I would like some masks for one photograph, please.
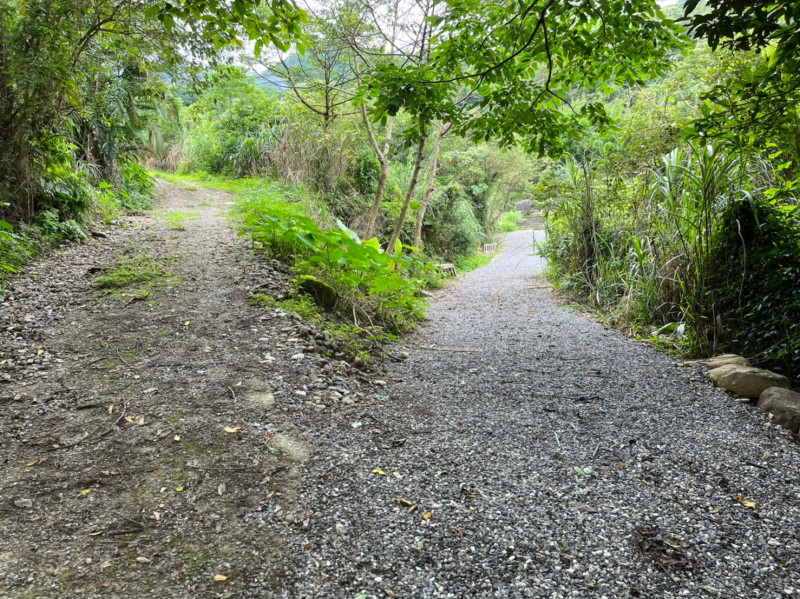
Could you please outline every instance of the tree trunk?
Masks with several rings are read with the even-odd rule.
[[[368,118],[365,107],[362,106],[362,113],[372,145],[381,165],[381,170],[376,192],[370,211],[367,225],[365,231],[364,238],[369,239],[376,235],[375,229],[380,210],[380,206],[386,183],[388,178],[389,164],[389,152],[393,129],[394,118],[390,117],[388,121],[385,141],[383,150],[380,149]]]
[[[400,236],[405,219],[416,188],[419,174],[422,165],[426,140],[426,135],[423,133],[419,141],[415,161],[413,175],[406,194],[404,204],[399,216],[393,233],[387,248],[387,253],[392,254],[394,253],[395,246]]]
[[[415,229],[414,246],[422,250],[422,243],[421,236],[425,213],[429,204],[434,190],[436,177],[438,168],[438,161],[441,144],[443,138],[446,130],[444,126],[440,126],[438,132],[433,150],[431,161],[431,169],[429,174],[428,183],[423,200],[417,214]]]

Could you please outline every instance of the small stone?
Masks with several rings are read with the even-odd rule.
[[[253,393],[248,396],[248,399],[254,403],[264,408],[271,408],[275,403],[275,398],[273,393],[267,392],[256,392],[258,393]]]
[[[19,498],[14,500],[14,505],[19,508],[24,509],[29,509],[33,507],[33,501],[28,498]]]

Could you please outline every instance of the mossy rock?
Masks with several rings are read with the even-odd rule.
[[[297,285],[298,291],[302,292],[312,297],[318,306],[322,309],[328,312],[334,311],[339,304],[340,300],[339,296],[335,289],[329,285],[310,275],[304,275],[299,277]]]

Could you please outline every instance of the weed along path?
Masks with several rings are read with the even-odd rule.
[[[13,280],[0,314],[0,597],[254,597],[341,598],[418,597],[772,597],[800,595],[800,448],[763,415],[714,390],[696,368],[676,368],[671,359],[608,331],[557,303],[540,277],[541,261],[531,252],[531,231],[512,234],[497,259],[434,295],[429,320],[405,340],[409,358],[366,372],[312,351],[328,340],[293,314],[256,307],[248,298],[254,288],[285,295],[288,276],[280,265],[263,261],[228,225],[225,212],[233,197],[214,191],[162,185],[154,215],[128,218],[98,238],[31,265]]]
[[[315,518],[295,543],[285,579],[287,594],[300,597],[703,597],[774,597],[800,594],[800,447],[760,412],[741,405],[710,385],[697,369],[674,367],[674,360],[607,330],[557,303],[536,273],[541,263],[530,251],[531,232],[512,234],[501,256],[442,291],[433,301],[428,321],[408,342],[410,359],[391,366],[384,380],[376,381],[365,403],[339,410],[310,433],[314,453],[300,495]]]

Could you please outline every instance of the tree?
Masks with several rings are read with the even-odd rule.
[[[14,220],[30,221],[36,213],[36,198],[43,195],[41,177],[53,164],[65,162],[65,147],[75,128],[99,121],[90,114],[94,108],[100,109],[105,82],[121,75],[115,66],[124,63],[144,68],[152,66],[166,72],[180,63],[204,66],[215,60],[221,47],[241,45],[244,37],[255,40],[258,49],[269,43],[285,46],[298,35],[306,16],[291,0],[235,0],[232,10],[225,0],[179,0],[171,2],[152,0],[8,0],[0,5],[0,145],[4,148],[0,161],[0,205],[9,205],[5,213]],[[106,165],[113,176],[115,156],[109,154]],[[83,147],[83,158],[88,157],[89,148]],[[265,9],[266,17],[257,11]]]
[[[685,20],[691,32],[697,36],[706,39],[711,48],[723,47],[742,51],[772,47],[771,56],[772,65],[779,65],[787,72],[796,73],[800,60],[798,53],[800,42],[800,1],[752,0],[707,0],[703,4],[704,11],[697,10],[701,7],[700,0],[686,0],[684,7]]]
[[[306,50],[303,56],[297,51],[285,58],[280,52],[267,61],[258,59],[253,64],[260,78],[271,85],[291,92],[304,108],[322,118],[326,127],[339,116],[353,114],[352,100],[355,93],[354,83],[356,79],[352,66],[352,56],[350,48],[329,31],[329,20],[322,18],[312,18],[305,29],[302,45]]]
[[[712,49],[733,50],[740,54],[750,52],[750,66],[707,91],[702,116],[688,132],[696,135],[731,141],[739,145],[757,144],[772,148],[773,160],[783,153],[781,170],[787,181],[785,192],[800,189],[797,162],[800,158],[800,135],[797,106],[800,101],[800,1],[777,2],[772,0],[708,0],[701,12],[699,0],[687,0],[684,10],[690,32],[701,38],[705,38]]]
[[[544,0],[525,2],[484,3],[479,0],[446,0],[437,7],[437,14],[427,19],[433,29],[426,61],[412,64],[389,63],[378,65],[362,90],[364,98],[374,103],[376,118],[385,119],[405,109],[419,124],[418,135],[433,121],[452,123],[455,132],[477,140],[496,139],[503,145],[521,144],[528,150],[542,154],[563,152],[566,138],[578,135],[587,124],[603,126],[609,122],[601,101],[573,105],[569,96],[576,86],[611,93],[615,86],[663,74],[668,69],[670,54],[688,41],[678,25],[665,17],[654,0],[605,0],[570,3]],[[464,86],[466,96],[475,96],[474,113],[461,111],[452,101],[457,86]]]

